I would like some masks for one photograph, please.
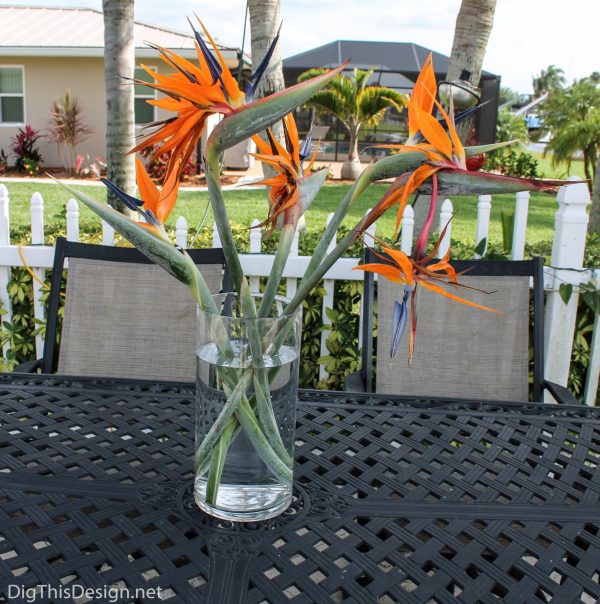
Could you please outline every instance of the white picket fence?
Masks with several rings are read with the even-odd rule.
[[[570,363],[578,297],[577,285],[597,280],[598,269],[582,270],[588,217],[586,207],[590,201],[587,187],[580,183],[563,187],[557,196],[558,208],[555,217],[555,229],[551,265],[545,268],[545,287],[547,291],[545,326],[546,361],[545,378],[566,386]],[[31,245],[20,247],[10,242],[9,193],[5,185],[0,184],[0,303],[5,310],[4,321],[11,321],[11,306],[6,287],[9,280],[11,267],[23,266],[22,256],[40,280],[44,280],[46,270],[52,267],[55,248],[44,244],[44,202],[40,193],[34,193],[30,201],[31,215]],[[262,242],[260,229],[251,229],[248,253],[241,254],[241,264],[253,291],[259,291],[259,278],[269,276],[274,255],[261,253]],[[323,281],[325,292],[322,311],[323,323],[328,324],[326,310],[333,307],[335,280],[362,280],[363,272],[351,270],[358,262],[358,258],[340,258],[326,274]],[[529,193],[523,192],[515,195],[515,217],[511,257],[515,260],[523,259],[526,236]],[[597,316],[594,328],[590,364],[586,378],[585,403],[594,405],[600,374],[600,322]],[[288,296],[293,296],[311,258],[298,255],[298,233],[296,233],[290,256],[284,271]],[[492,199],[488,194],[478,197],[478,217],[475,236],[476,242],[488,237]],[[72,241],[79,241],[79,207],[75,199],[69,199],[66,206],[66,237]],[[411,206],[406,206],[401,235],[401,249],[410,255],[413,242],[414,214]],[[185,248],[189,242],[187,220],[181,216],[176,222],[176,241]],[[447,224],[453,212],[452,201],[447,199],[441,204],[438,226],[440,232]],[[37,319],[44,320],[44,308],[40,300],[43,287],[34,281],[34,312]],[[567,306],[563,303],[558,290],[561,283],[572,283],[575,289]],[[103,221],[102,226],[102,240],[105,245],[114,245],[114,230]],[[450,245],[451,222],[440,247],[439,256],[443,255]],[[321,337],[321,355],[327,355],[326,342],[329,332],[324,330]],[[213,228],[213,247],[222,247],[215,224]],[[37,356],[41,356],[43,343],[39,335],[36,339]],[[324,378],[328,375],[321,365],[319,377]],[[368,231],[375,235],[375,225]],[[252,226],[258,224],[259,220],[254,220]]]

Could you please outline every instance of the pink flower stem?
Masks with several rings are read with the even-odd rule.
[[[417,241],[415,248],[414,256],[415,260],[418,260],[425,256],[429,234],[434,217],[437,203],[437,191],[438,187],[437,176],[434,172],[432,176],[432,193],[429,211],[427,217]]]

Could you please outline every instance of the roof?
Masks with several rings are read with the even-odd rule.
[[[0,56],[103,56],[104,38],[103,12],[88,8],[1,6],[0,11]],[[186,57],[195,57],[194,39],[192,35],[166,28],[134,21],[134,39],[137,58],[156,57],[156,51],[147,47],[146,42],[174,50]],[[236,66],[238,49],[219,45],[225,60]]]
[[[436,73],[445,76],[449,62],[449,57],[416,44],[408,42],[383,42],[338,40],[285,59],[283,63],[284,69],[303,70],[316,67],[332,67],[338,65],[346,59],[351,59],[348,68],[357,68],[361,69],[372,68],[386,72],[396,72],[404,75],[409,79],[410,88],[419,73],[428,55],[432,53]],[[483,71],[482,78],[496,78],[494,74]]]

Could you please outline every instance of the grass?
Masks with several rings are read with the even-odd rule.
[[[539,171],[540,175],[546,178],[556,178],[563,179],[569,176],[573,175],[585,178],[584,168],[582,160],[577,159],[573,159],[569,167],[566,162],[562,162],[555,165],[552,164],[552,157],[549,153],[546,157],[541,152],[528,152],[538,161]]]
[[[65,223],[65,205],[70,196],[58,186],[41,181],[33,183],[9,182],[11,229],[30,226],[30,199],[34,192],[40,192],[44,200],[46,224]],[[241,189],[225,192],[227,209],[233,223],[248,227],[254,218],[265,219],[267,203],[264,190]],[[537,193],[531,195],[528,221],[527,238],[528,243],[552,239],[554,215],[557,208],[554,195]],[[323,188],[307,213],[307,226],[310,231],[322,231],[328,214],[336,209],[350,186],[329,184]],[[452,201],[456,213],[452,228],[452,238],[465,242],[474,242],[477,216],[477,199],[473,197],[453,197]],[[200,191],[182,191],[176,208],[166,225],[174,226],[178,216],[186,216],[190,230],[195,230],[204,213],[208,200],[208,193]],[[510,212],[514,210],[514,195],[498,195],[493,197],[490,226],[489,241],[502,241],[500,211]],[[374,206],[386,189],[386,185],[374,185],[369,187],[347,216],[344,225],[353,226],[368,209]],[[391,212],[381,218],[377,226],[377,234],[391,236],[395,228],[396,214]],[[96,186],[78,186],[80,190],[99,200],[106,200],[105,188]],[[98,223],[97,216],[79,203],[81,223]],[[209,209],[205,224],[212,225],[212,213]]]

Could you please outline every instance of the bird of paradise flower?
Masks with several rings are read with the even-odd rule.
[[[156,156],[172,152],[168,172],[175,170],[179,174],[192,153],[210,115],[216,113],[228,116],[253,99],[254,94],[271,57],[279,37],[278,33],[250,80],[245,94],[239,88],[238,83],[231,73],[217,45],[202,22],[198,19],[201,27],[213,50],[213,54],[202,36],[190,22],[194,34],[198,66],[164,47],[150,44],[167,64],[175,69],[174,73],[162,74],[143,64],[143,69],[153,78],[152,82],[134,80],[139,84],[149,87],[165,94],[164,98],[147,101],[153,106],[178,114],[163,121],[151,123],[146,127],[158,127],[129,152],[133,153],[153,145],[157,145]]]
[[[439,295],[473,308],[501,314],[497,310],[474,302],[456,295],[447,290],[442,286],[482,291],[458,282],[457,278],[468,271],[456,272],[450,261],[450,248],[442,258],[436,260],[436,256],[447,229],[448,224],[442,231],[431,253],[423,256],[419,259],[411,258],[403,252],[382,244],[384,255],[373,250],[374,254],[385,262],[379,263],[370,263],[354,267],[353,270],[362,270],[379,274],[394,283],[406,286],[401,302],[395,301],[392,323],[392,335],[390,351],[390,358],[395,355],[407,323],[408,315],[408,302],[410,296],[410,335],[408,357],[409,365],[412,360],[414,352],[417,323],[416,302],[418,287],[431,291]]]
[[[257,136],[252,137],[260,153],[251,154],[273,169],[277,174],[253,184],[263,184],[269,187],[269,201],[270,205],[267,219],[257,226],[271,225],[270,233],[277,226],[296,224],[301,215],[307,209],[302,207],[299,181],[311,174],[318,148],[314,151],[307,167],[303,165],[310,153],[311,139],[310,132],[301,148],[297,128],[293,115],[289,114],[282,119],[285,142],[285,147],[277,141],[270,129],[266,130],[268,142]]]

